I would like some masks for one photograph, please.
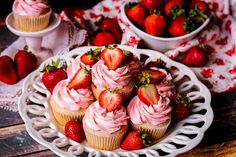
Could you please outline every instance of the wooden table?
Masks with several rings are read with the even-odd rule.
[[[236,91],[233,92],[226,93],[224,94],[214,95],[212,99],[212,107],[214,111],[214,120],[210,128],[206,132],[204,137],[201,143],[194,149],[178,156],[183,157],[194,157],[198,156],[205,157],[213,157],[211,156],[226,157],[224,156],[232,157],[236,156]],[[7,156],[56,156],[55,154],[45,147],[41,145],[32,139],[27,132],[23,121],[20,116],[17,112],[8,111],[0,108],[0,157]],[[17,37],[10,33],[3,22],[2,23],[0,19],[0,51],[9,46]]]

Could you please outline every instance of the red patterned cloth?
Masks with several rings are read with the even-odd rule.
[[[209,62],[206,66],[199,68],[192,68],[192,69],[201,81],[207,85],[210,90],[214,93],[220,93],[236,89],[236,24],[236,0],[205,0],[210,6],[212,13],[212,20],[207,28],[203,31],[194,39],[188,42],[181,45],[176,49],[168,51],[164,53],[169,57],[175,60],[180,56],[184,54],[189,48],[195,45],[199,44],[199,41],[203,42],[209,45],[210,53],[209,58],[210,58]],[[127,1],[123,0],[104,0],[89,10],[77,11],[77,13],[72,13],[72,16],[68,16],[68,12],[64,11],[60,14],[64,20],[72,20],[71,17],[81,25],[82,28],[87,26],[82,22],[89,19],[93,24],[102,15],[113,18],[117,18],[123,32],[123,36],[121,44],[137,47],[140,41],[140,39],[119,16],[119,10],[122,4]],[[96,27],[92,27],[92,29],[96,29]]]

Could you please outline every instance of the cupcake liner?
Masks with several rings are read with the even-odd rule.
[[[82,120],[84,116],[86,109],[81,109],[77,111],[73,111],[62,108],[51,98],[50,101],[51,106],[52,110],[52,112],[56,121],[60,124],[64,126],[68,121],[73,120],[80,122],[82,122]]]
[[[159,139],[164,136],[165,133],[167,129],[170,124],[171,120],[167,120],[167,121],[158,125],[156,125],[154,126],[147,123],[146,123],[139,125],[135,124],[131,122],[131,126],[133,130],[136,130],[141,131],[148,134],[151,140],[153,140],[153,142],[157,141]]]
[[[128,85],[123,88],[118,90],[118,93],[120,93],[124,100],[128,99],[133,90],[134,86],[134,83],[132,82],[131,81]],[[96,100],[98,100],[100,94],[104,89],[105,91],[105,88],[97,87],[92,83],[91,87],[93,92],[93,94]],[[109,88],[108,86],[107,88]]]
[[[18,14],[14,12],[13,13],[15,25],[15,28],[22,31],[30,32],[34,32],[42,30],[48,26],[50,18],[52,12],[51,8],[48,12],[42,15],[38,16],[23,16]]]
[[[88,141],[88,144],[94,148],[104,150],[114,150],[119,148],[122,141],[123,137],[125,134],[128,128],[128,126],[122,126],[121,129],[111,134],[109,134],[105,132],[101,131],[97,131],[93,130],[86,125],[84,121],[83,122],[83,126],[87,141]]]

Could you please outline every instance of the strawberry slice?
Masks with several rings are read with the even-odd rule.
[[[101,48],[97,48],[93,50],[92,49],[88,51],[84,54],[82,55],[80,59],[81,59],[81,63],[82,62],[86,65],[92,66],[93,65],[100,59],[99,56],[101,52]]]
[[[105,65],[111,70],[115,70],[119,67],[122,62],[124,58],[124,55],[121,49],[117,47],[107,46],[109,47],[107,47],[102,51],[100,56],[102,60],[103,60]]]
[[[112,92],[108,90],[104,90],[104,92],[103,90],[99,96],[99,103],[101,107],[106,109],[109,112],[114,111],[114,110],[119,108],[121,107],[122,97],[120,94],[113,92]]]
[[[144,74],[145,72],[146,76],[147,74],[150,80],[150,83],[153,84],[157,84],[161,81],[166,77],[166,74],[158,70],[150,69],[146,69],[145,71],[144,69]]]
[[[154,84],[148,84],[144,86],[141,86],[138,90],[138,96],[141,101],[145,104],[148,105],[152,105],[157,104],[158,100],[159,102],[160,97],[156,88]]]
[[[67,86],[69,89],[73,89],[72,88],[76,90],[81,88],[85,88],[89,86],[91,83],[90,75],[90,71],[82,67],[80,67],[69,83]]]

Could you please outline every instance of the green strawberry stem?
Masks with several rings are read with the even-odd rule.
[[[142,143],[145,147],[150,146],[152,142],[149,138],[149,135],[146,133],[144,133],[140,131],[139,130],[138,135],[142,140]]]
[[[23,48],[23,50],[28,52],[29,48],[28,45],[25,45]]]

